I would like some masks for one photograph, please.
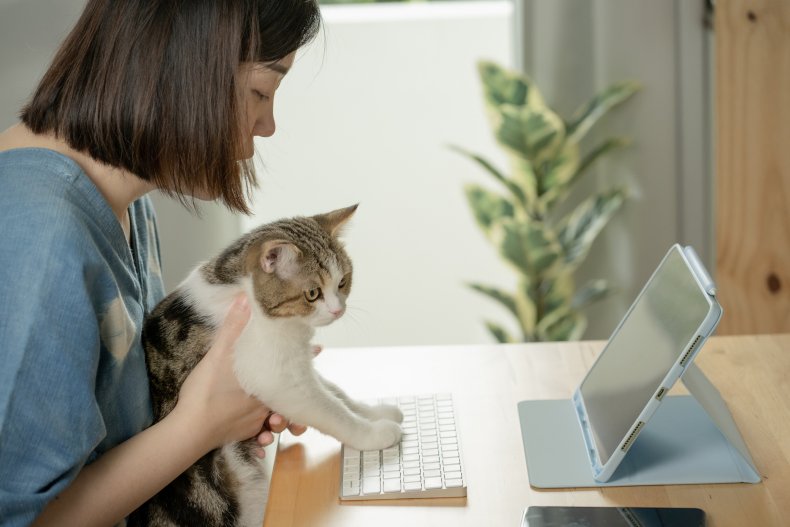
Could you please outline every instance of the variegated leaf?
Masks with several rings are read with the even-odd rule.
[[[504,218],[512,218],[514,215],[514,206],[507,199],[478,185],[469,184],[465,186],[465,191],[469,205],[473,212],[476,220],[485,233],[490,237],[492,225],[499,224]]]
[[[527,76],[502,67],[498,64],[490,61],[479,61],[478,70],[483,86],[486,102],[492,107],[497,107],[503,104],[509,104],[519,106],[530,105],[545,105],[542,97],[537,89]]]
[[[561,263],[562,255],[562,247],[548,225],[543,222],[519,222],[506,219],[502,223],[502,239],[500,245],[500,250],[503,257],[516,267],[518,271],[530,279],[545,274],[550,274],[555,266]]]
[[[498,302],[502,305],[512,314],[516,317],[520,316],[517,306],[517,300],[513,295],[498,288],[477,283],[471,283],[467,285],[472,289]]]
[[[528,201],[524,191],[518,184],[507,177],[488,161],[482,157],[457,146],[451,146],[451,148],[459,153],[468,157],[477,163],[482,167],[498,181],[504,185],[508,189],[515,199],[522,207],[526,206]]]
[[[630,144],[630,140],[629,139],[618,137],[608,139],[587,153],[579,164],[575,173],[568,183],[573,184],[592,164],[602,156],[614,150],[622,148]]]
[[[511,170],[514,175],[513,179],[518,186],[524,193],[525,199],[523,208],[526,216],[530,216],[534,217],[543,211],[537,211],[535,207],[538,203],[537,184],[537,179],[531,162],[520,155],[510,154]]]
[[[575,142],[579,142],[586,134],[589,130],[602,116],[612,108],[625,101],[641,88],[639,83],[632,81],[626,81],[612,85],[597,95],[583,106],[576,111],[567,125],[567,135],[569,140]]]
[[[575,268],[586,256],[592,244],[600,232],[623,203],[625,196],[625,191],[621,189],[611,191],[595,196],[584,201],[560,223],[559,239],[565,251],[565,262],[571,268]]]
[[[545,313],[549,313],[558,309],[570,307],[572,302],[575,286],[575,281],[572,272],[558,272],[553,277],[544,279],[540,291],[542,307]]]
[[[565,131],[563,122],[556,114],[546,107],[518,107],[510,105],[503,105],[498,108],[502,118],[495,130],[495,137],[504,146],[510,149],[517,154],[527,159],[536,166],[553,156],[565,139]]]
[[[541,202],[545,208],[549,208],[555,205],[565,198],[570,192],[575,183],[581,178],[589,167],[598,159],[605,154],[611,151],[629,145],[629,140],[622,138],[613,138],[605,141],[589,152],[583,158],[577,165],[570,178],[560,184],[549,189],[541,197]]]
[[[577,291],[573,298],[571,306],[575,309],[581,309],[593,303],[601,300],[607,296],[611,290],[606,280],[600,279],[590,281]]]
[[[485,321],[485,324],[488,330],[494,337],[499,343],[511,343],[517,341],[510,333],[501,326],[493,322]]]
[[[542,164],[540,177],[538,179],[538,194],[542,196],[553,191],[555,189],[560,189],[566,186],[576,172],[579,166],[579,149],[577,144],[566,141],[556,155]]]
[[[587,326],[587,320],[585,316],[579,312],[569,308],[556,310],[548,315],[539,322],[537,330],[538,337],[543,341],[564,341],[577,340],[581,338]]]
[[[535,304],[535,298],[529,281],[526,276],[522,276],[519,282],[517,294],[514,297],[516,304],[516,315],[524,335],[534,336],[537,319],[537,308]]]

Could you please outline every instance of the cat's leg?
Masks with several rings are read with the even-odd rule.
[[[324,385],[328,391],[332,393],[354,412],[366,418],[373,420],[386,419],[400,423],[403,421],[403,415],[401,411],[396,405],[384,404],[371,405],[354,399],[349,396],[337,385],[319,375],[319,379]]]
[[[362,416],[350,409],[344,401],[326,387],[317,375],[311,375],[288,387],[281,387],[279,393],[270,399],[261,398],[272,408],[292,421],[315,428],[321,432],[332,436],[358,450],[378,450],[389,447],[398,442],[402,434],[400,427],[396,422],[386,419],[373,420]]]
[[[263,523],[265,510],[269,495],[269,482],[266,474],[265,461],[256,457],[253,450],[259,446],[255,440],[249,440],[244,442],[228,444],[222,448],[223,466],[234,477],[226,479],[235,481],[233,486],[238,512],[235,527],[260,527]]]

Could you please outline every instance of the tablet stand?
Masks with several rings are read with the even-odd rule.
[[[728,483],[743,482],[756,483],[761,480],[737,427],[719,392],[695,364],[691,362],[681,378],[691,396],[667,396],[634,442],[609,481],[601,482],[595,480],[572,400],[534,400],[519,402],[518,409],[530,484],[538,488],[598,487],[613,486]]]

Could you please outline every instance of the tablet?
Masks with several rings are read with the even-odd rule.
[[[715,329],[722,315],[722,309],[716,299],[714,283],[692,248],[675,244],[670,248],[609,339],[605,347],[575,392],[573,401],[596,481],[607,482],[666,394],[693,360],[707,338]]]

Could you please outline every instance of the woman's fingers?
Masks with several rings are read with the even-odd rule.
[[[307,427],[303,425],[291,423],[281,415],[273,412],[265,419],[263,429],[265,430],[269,430],[275,433],[280,433],[287,429],[294,435],[302,435],[307,429]]]
[[[228,311],[223,324],[219,329],[215,338],[213,349],[217,349],[223,352],[228,352],[232,351],[237,340],[246,326],[249,320],[251,312],[247,295],[242,293],[236,296]]]
[[[304,425],[296,424],[289,424],[288,429],[293,435],[298,436],[304,433],[307,429],[308,428]]]

